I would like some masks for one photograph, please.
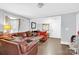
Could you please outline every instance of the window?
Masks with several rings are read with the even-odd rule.
[[[19,22],[20,20],[16,18],[12,18],[8,16],[5,16],[4,26],[5,25],[10,25],[11,27],[12,28],[8,31],[11,32],[18,32],[19,30]],[[6,32],[6,30],[3,31]]]
[[[44,31],[48,31],[49,29],[49,24],[42,24],[42,30]]]

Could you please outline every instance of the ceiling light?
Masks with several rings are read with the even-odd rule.
[[[38,3],[37,7],[38,6],[40,8],[42,8],[44,5],[44,3]]]
[[[17,18],[9,16],[10,19],[17,19]]]

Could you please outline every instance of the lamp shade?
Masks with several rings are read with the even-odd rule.
[[[4,30],[11,30],[12,26],[11,28],[11,25],[4,25]]]

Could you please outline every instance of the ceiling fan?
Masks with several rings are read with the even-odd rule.
[[[37,6],[38,8],[42,8],[44,5],[44,3],[38,3]]]

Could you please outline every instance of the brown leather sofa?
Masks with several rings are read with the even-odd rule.
[[[34,42],[29,45],[26,44],[25,41],[21,42],[22,43],[7,41],[9,40],[4,40],[5,38],[9,39],[10,37],[10,39],[14,37],[22,37],[23,38],[35,36],[43,36],[43,38],[41,38],[41,41],[46,41],[47,39],[47,33],[45,32],[36,31],[32,32],[28,31],[29,32],[21,32],[8,34],[7,36],[5,35],[1,35],[0,38],[0,54],[3,55],[3,54],[6,55],[21,55],[19,54],[23,55],[21,54],[26,55],[36,55],[38,50],[38,45],[35,41],[35,44]],[[22,40],[23,40],[23,39],[22,38]]]
[[[14,55],[20,54],[21,54],[21,53],[18,43],[15,43],[7,41],[3,39],[0,39],[0,45],[1,43],[0,50],[0,54],[4,55],[8,55],[11,54],[9,55],[16,54]]]
[[[37,43],[33,44],[30,44],[29,46],[23,42],[22,43],[18,43],[9,41],[2,39],[0,39],[0,54],[3,55],[36,55],[38,50],[38,44]]]

